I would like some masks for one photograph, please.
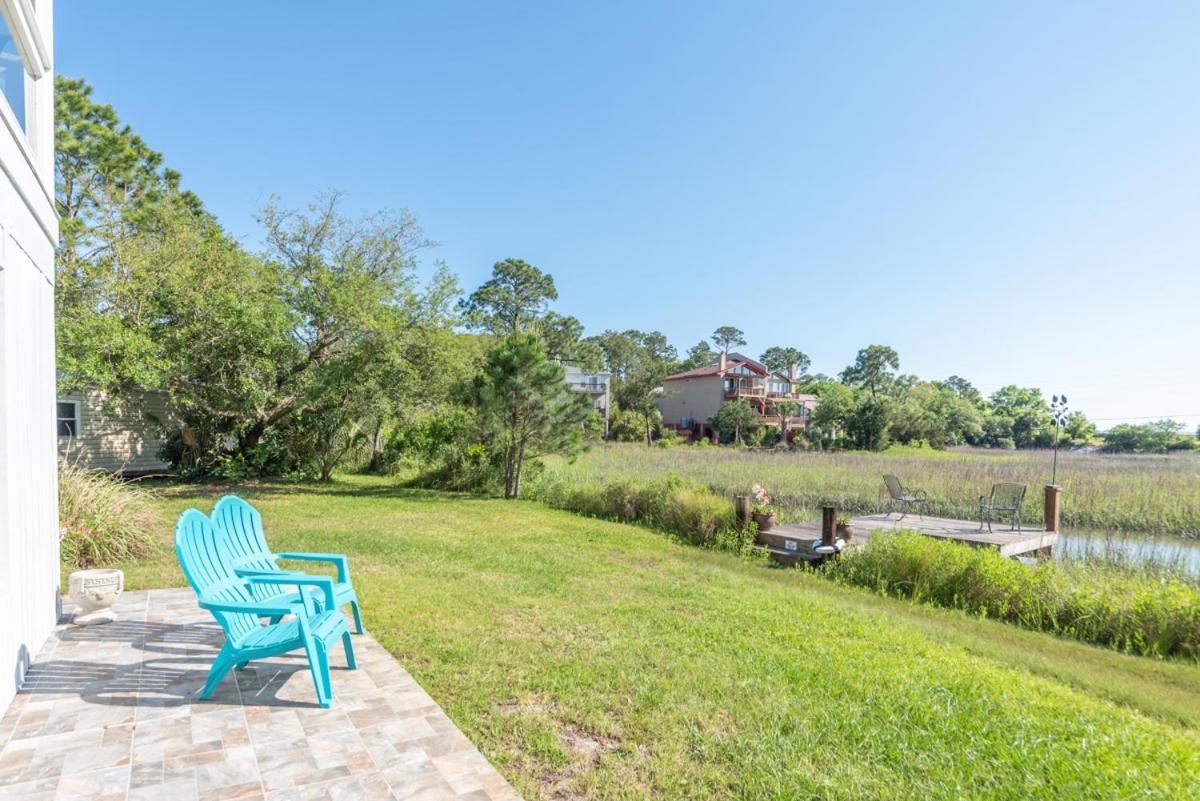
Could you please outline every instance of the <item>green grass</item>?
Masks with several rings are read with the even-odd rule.
[[[682,799],[1196,798],[1200,786],[1200,668],[1188,663],[1136,658],[951,612],[880,597],[800,572],[769,569],[726,555],[679,544],[646,529],[581,517],[533,504],[397,489],[379,480],[355,478],[326,487],[262,484],[238,489],[262,510],[275,548],[347,552],[370,630],[409,670],[527,798]],[[124,565],[130,588],[180,585],[183,579],[170,556]],[[159,508],[171,519],[190,504],[208,510],[226,487],[179,486],[160,490]]]
[[[884,502],[882,474],[895,473],[907,485],[928,492],[933,514],[977,520],[979,495],[987,493],[994,482],[1018,482],[1026,485],[1025,519],[1032,524],[1042,519],[1042,487],[1051,481],[1051,454],[1047,451],[936,451],[926,448],[895,448],[881,454],[753,451],[740,449],[691,447],[651,448],[628,444],[597,445],[573,462],[550,458],[540,481],[601,484],[620,479],[638,480],[672,473],[726,495],[745,494],[757,482],[774,495],[785,519],[806,519],[823,503],[832,503],[853,513],[881,512]],[[1157,456],[1061,452],[1059,456],[1058,482],[1063,488],[1062,522],[1064,526],[1119,531],[1157,532],[1200,537],[1200,456],[1193,454]]]

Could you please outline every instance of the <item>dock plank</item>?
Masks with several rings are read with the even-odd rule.
[[[1059,541],[1057,532],[1036,528],[1024,528],[1020,531],[1009,531],[1007,526],[993,525],[993,531],[980,530],[978,522],[926,516],[908,515],[902,519],[895,515],[876,514],[856,517],[851,520],[856,530],[866,534],[876,531],[888,531],[909,530],[931,537],[959,542],[975,546],[996,548],[1002,556],[1009,557],[1031,554],[1045,548],[1051,548]]]

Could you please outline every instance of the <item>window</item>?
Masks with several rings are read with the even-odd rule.
[[[57,437],[75,437],[78,433],[78,403],[74,401],[58,401],[56,405],[57,426]]]
[[[25,73],[24,64],[13,37],[5,21],[0,17],[0,91],[7,101],[22,130],[26,129],[25,82]]]

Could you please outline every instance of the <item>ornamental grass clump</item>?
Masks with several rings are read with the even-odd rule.
[[[59,462],[59,519],[62,532],[61,557],[64,566],[74,569],[116,565],[121,562],[150,556],[158,549],[155,533],[161,528],[162,521],[147,492],[110,475],[88,470],[64,461]]]
[[[869,588],[879,593],[955,609],[1140,655],[1200,658],[1200,590],[1188,582],[1158,573],[1114,569],[1101,564],[1063,565],[1049,561],[1030,566],[1000,556],[996,551],[937,540],[910,532],[874,536],[864,548],[849,552],[825,567],[825,574],[840,583]]]

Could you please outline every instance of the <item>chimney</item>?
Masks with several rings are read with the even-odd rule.
[[[719,367],[720,371],[725,371],[727,368],[727,355],[725,352],[721,352],[719,360]]]
[[[798,365],[795,363],[790,363],[788,370],[788,377],[790,381],[795,382],[798,377]]]

